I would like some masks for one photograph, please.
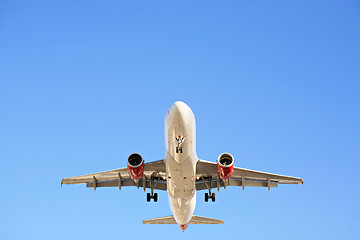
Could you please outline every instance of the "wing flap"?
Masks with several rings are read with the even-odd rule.
[[[130,179],[121,179],[121,187],[130,186],[138,186],[142,188],[143,188],[143,179],[140,179],[138,184],[135,183],[134,180]],[[119,187],[119,181],[117,180],[113,181],[104,181],[96,182],[96,188],[101,187]],[[165,181],[155,180],[154,181],[154,189],[166,191],[167,189],[167,185]],[[86,182],[86,187],[91,188],[95,187],[94,186],[94,182],[88,182],[87,184]],[[151,188],[150,185],[150,180],[147,180],[146,183],[146,188]]]
[[[258,181],[246,180],[244,186],[249,187],[268,187],[268,183],[265,181]],[[196,184],[196,189],[199,190],[207,190],[209,187],[210,186],[209,181],[203,180],[205,181],[198,181]],[[242,180],[240,179],[229,179],[229,184],[226,186],[242,186]],[[217,188],[217,184],[216,179],[211,181],[211,188]],[[275,182],[271,182],[270,185],[271,188],[276,187],[278,187],[278,184]],[[219,181],[219,187],[224,187],[224,183],[220,178]]]

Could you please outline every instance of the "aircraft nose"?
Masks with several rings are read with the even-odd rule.
[[[183,118],[188,116],[191,111],[191,110],[187,104],[183,102],[179,101],[177,101],[170,107],[169,111],[170,115],[175,117],[178,118],[178,117]]]
[[[188,226],[190,224],[188,223],[184,224],[179,224],[180,229],[184,232]]]
[[[189,106],[184,103],[185,102],[177,101],[169,108],[167,114],[165,118],[166,120],[166,122],[173,124],[184,124],[184,123],[188,124],[192,121],[196,121],[195,120],[193,113],[189,107]]]
[[[189,106],[185,103],[181,101],[177,101],[173,104],[173,108],[178,110],[182,110],[189,109]]]
[[[173,120],[179,120],[183,118],[184,112],[183,113],[184,105],[183,106],[182,102],[177,101],[179,102],[175,102],[170,108],[168,113],[168,117]]]
[[[177,112],[181,111],[185,106],[186,104],[180,101],[175,102],[172,106],[172,109],[176,111]]]
[[[176,103],[173,104],[171,109],[172,109],[173,114],[179,114],[181,109],[181,105]]]

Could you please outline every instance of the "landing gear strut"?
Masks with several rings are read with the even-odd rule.
[[[153,202],[157,202],[158,200],[158,194],[156,193],[154,193],[154,179],[151,175],[150,182],[151,193],[147,193],[147,202],[150,202],[152,198],[155,201]]]
[[[213,178],[209,177],[209,182],[207,183],[209,183],[208,185],[205,181],[205,184],[207,187],[209,191],[209,193],[205,193],[205,202],[208,202],[209,198],[213,201],[211,202],[215,202],[215,193],[213,193],[211,192],[212,186],[212,179]]]

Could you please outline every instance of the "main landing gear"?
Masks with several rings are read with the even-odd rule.
[[[155,201],[153,202],[157,202],[158,200],[158,194],[156,193],[154,193],[154,189],[157,183],[157,181],[155,185],[154,183],[154,178],[155,177],[151,176],[150,181],[150,185],[151,193],[147,193],[147,202],[150,202],[152,198]]]
[[[153,194],[147,193],[147,202],[150,202],[152,198],[154,201],[155,202],[159,201],[158,200],[158,194],[156,193]]]
[[[215,202],[215,193],[213,193],[211,192],[212,186],[212,178],[210,177],[209,176],[208,183],[205,181],[204,182],[209,191],[209,193],[205,193],[205,202],[208,202],[209,198],[213,201],[211,202]]]
[[[211,202],[215,202],[215,193],[211,193],[209,190],[209,193],[205,193],[205,202],[208,202],[209,198],[213,201]]]

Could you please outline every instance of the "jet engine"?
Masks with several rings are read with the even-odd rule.
[[[140,155],[136,153],[132,154],[128,157],[128,162],[127,166],[130,177],[137,182],[137,181],[143,177],[144,167],[144,161]]]
[[[234,160],[232,155],[228,153],[224,153],[220,155],[217,161],[217,168],[219,177],[224,180],[227,180],[231,178],[234,170]]]

